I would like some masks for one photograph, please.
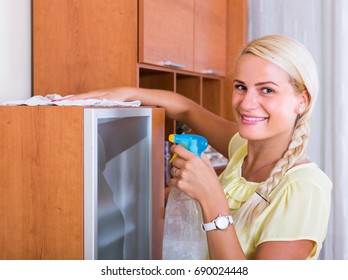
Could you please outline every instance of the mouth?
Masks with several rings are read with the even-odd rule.
[[[263,122],[269,119],[268,117],[251,116],[247,115],[242,115],[241,113],[240,117],[241,115],[241,122],[244,124],[258,124]]]

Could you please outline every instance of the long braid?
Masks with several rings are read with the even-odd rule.
[[[273,190],[279,183],[284,174],[298,162],[306,158],[305,149],[307,144],[310,130],[310,126],[308,118],[304,115],[297,121],[296,125],[291,142],[290,143],[288,149],[283,156],[277,163],[273,169],[269,178],[264,182],[267,187],[264,192],[260,189],[260,193],[268,199],[269,195]]]
[[[270,176],[265,181],[260,183],[256,191],[235,214],[234,218],[236,226],[240,225],[249,224],[267,207],[270,201],[269,199],[269,195],[276,187],[286,172],[298,162],[305,158],[305,150],[308,140],[310,129],[309,119],[305,113],[296,123],[290,144],[289,143],[288,149],[272,170]]]

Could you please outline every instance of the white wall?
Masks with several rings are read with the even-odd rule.
[[[30,0],[1,0],[0,3],[0,103],[7,100],[28,99],[31,95],[31,5]]]

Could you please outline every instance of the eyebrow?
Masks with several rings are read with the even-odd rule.
[[[267,84],[274,84],[274,85],[279,87],[279,85],[272,81],[266,81],[264,82],[259,82],[255,84],[255,86],[259,86]],[[242,80],[235,79],[234,82],[240,83],[245,85],[245,82],[241,81]]]

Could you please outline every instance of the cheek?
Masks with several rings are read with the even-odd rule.
[[[295,122],[297,115],[294,107],[292,103],[288,103],[280,103],[268,104],[267,110],[270,112],[273,112],[273,122],[275,119],[275,121],[283,123],[287,123],[291,125]]]
[[[240,96],[239,98],[238,94],[232,94],[232,98],[231,103],[233,109],[236,110],[238,106],[238,105],[240,102]]]

